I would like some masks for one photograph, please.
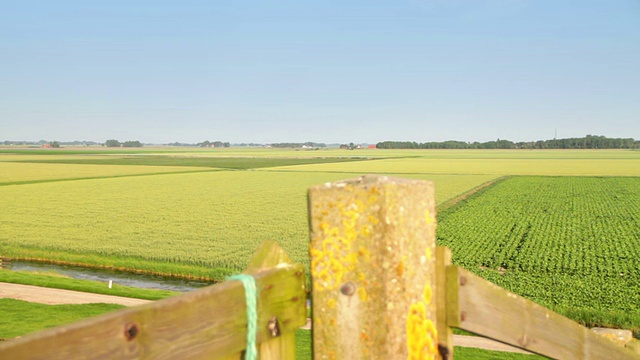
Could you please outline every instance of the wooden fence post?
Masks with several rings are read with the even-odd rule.
[[[304,285],[304,273],[301,269],[297,274],[301,279],[302,287],[297,291],[287,294],[291,302],[287,307],[281,310],[290,312],[292,318],[283,318],[279,319],[271,313],[265,313],[264,307],[260,307],[258,311],[262,316],[260,317],[271,319],[268,325],[271,334],[273,337],[259,344],[258,353],[260,359],[266,360],[270,359],[279,360],[295,360],[296,355],[295,346],[295,331],[282,332],[280,329],[283,321],[289,321],[296,318],[306,320],[306,299]],[[280,246],[274,241],[265,241],[258,250],[244,273],[253,274],[267,269],[285,265],[293,265],[293,262]],[[265,288],[261,291],[268,291],[272,288]]]
[[[452,253],[449,248],[441,246],[436,246],[436,291],[434,292],[436,301],[437,323],[437,327],[439,339],[439,349],[442,359],[453,359],[453,352],[454,348],[452,328],[449,327],[447,321],[447,311],[449,307],[447,304],[446,281],[447,283],[446,272],[446,267],[452,264]]]
[[[313,296],[313,335],[314,359],[438,359],[438,336],[434,293],[435,283],[435,200],[433,183],[426,181],[398,179],[381,176],[365,176],[360,178],[313,187],[309,191],[309,206],[311,237],[311,265]]]

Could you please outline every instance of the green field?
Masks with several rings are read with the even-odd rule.
[[[600,325],[619,326],[640,330],[640,224],[640,177],[513,177],[488,188],[480,194],[439,215],[438,243],[452,248],[454,262],[514,292],[573,317],[583,318],[594,317],[591,321]]]
[[[452,248],[455,262],[511,290],[587,324],[607,324],[634,329],[640,328],[640,289],[637,285],[640,249],[640,152],[617,150],[548,151],[536,150],[355,150],[296,151],[279,149],[159,149],[68,151],[0,150],[0,205],[3,211],[0,226],[0,256],[35,258],[216,279],[243,269],[262,240],[277,240],[295,261],[308,264],[308,240],[306,192],[309,186],[374,173],[435,181],[439,210],[438,243]],[[476,194],[460,201],[460,195],[489,183]]]

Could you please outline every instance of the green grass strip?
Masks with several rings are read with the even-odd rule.
[[[2,310],[2,316],[0,316],[0,338],[5,339],[10,339],[19,336],[23,336],[30,333],[60,325],[67,324],[86,318],[96,316],[108,312],[124,308],[124,306],[115,304],[93,304],[71,305],[50,305],[34,303],[11,299],[0,299],[0,307]]]

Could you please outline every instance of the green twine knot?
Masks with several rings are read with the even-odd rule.
[[[257,354],[256,340],[257,330],[257,289],[255,279],[254,277],[246,274],[239,274],[228,277],[227,280],[231,281],[236,280],[241,281],[245,290],[245,294],[247,318],[247,345],[245,355],[245,360],[257,360]]]

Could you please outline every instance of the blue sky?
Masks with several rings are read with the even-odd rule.
[[[588,134],[640,139],[640,4],[637,0],[603,1],[487,0],[301,1],[52,1],[6,0],[0,3],[0,140],[136,140],[152,143],[215,141],[272,143],[313,141],[329,143],[404,140],[421,142],[450,140],[489,141],[497,138],[522,141],[554,138],[579,137]]]

